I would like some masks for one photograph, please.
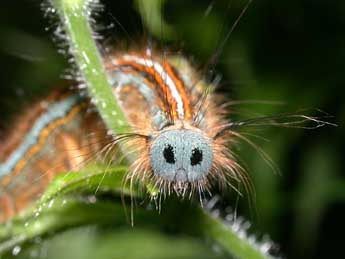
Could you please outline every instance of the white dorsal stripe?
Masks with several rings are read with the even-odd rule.
[[[182,99],[173,80],[171,78],[160,64],[149,59],[140,58],[135,56],[128,55],[124,55],[123,58],[129,61],[133,61],[141,65],[148,66],[154,68],[156,71],[161,77],[168,87],[171,93],[171,94],[176,102],[177,106],[177,112],[180,119],[184,119],[184,108]]]

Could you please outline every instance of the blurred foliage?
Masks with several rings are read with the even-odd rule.
[[[152,37],[143,24],[133,2],[103,0],[106,8],[101,17],[97,19],[100,25],[97,29],[104,38],[103,44],[113,46],[152,42],[159,48],[174,51],[182,51],[210,81],[220,74],[222,78],[218,91],[231,100],[262,100],[272,104],[240,104],[232,106],[233,119],[295,111],[299,109],[317,108],[332,114],[339,127],[326,127],[315,130],[264,128],[248,132],[268,139],[252,138],[272,159],[280,170],[280,174],[275,174],[256,151],[242,143],[234,148],[248,168],[256,189],[256,203],[252,208],[245,199],[240,199],[239,204],[234,193],[222,195],[222,205],[237,207],[237,213],[251,220],[254,232],[268,234],[278,243],[283,254],[290,258],[335,258],[344,241],[345,193],[344,164],[344,131],[342,123],[345,119],[345,101],[341,91],[344,87],[345,53],[344,49],[345,1],[302,0],[280,1],[266,0],[253,2],[225,44],[220,56],[215,65],[211,62],[214,55],[247,2],[243,0],[186,1],[178,0],[165,1],[162,7],[162,16],[171,33],[164,35],[164,30]],[[43,18],[38,1],[30,0],[4,1],[0,10],[0,61],[1,70],[0,129],[5,129],[11,119],[33,100],[58,84],[61,74],[70,72],[63,70],[68,66],[63,56],[59,55],[51,37],[55,25]],[[137,232],[118,231],[124,239],[117,237],[110,229],[100,229],[97,225],[86,229],[74,229],[52,238],[53,242],[45,241],[44,246],[49,251],[64,250],[60,247],[62,240],[81,240],[75,243],[77,256],[98,244],[106,245],[113,238],[125,245],[127,237],[134,244],[144,237],[148,240],[167,239],[178,248],[188,244],[192,247],[201,246],[193,240],[175,239],[171,237],[151,237],[150,230],[143,229]],[[31,253],[35,253],[39,248],[32,247]],[[284,105],[274,104],[277,100]]]
[[[213,253],[199,241],[186,237],[177,236],[177,237],[161,234],[148,229],[135,228],[135,230],[128,231],[128,228],[124,229],[109,226],[102,228],[96,225],[68,230],[45,241],[31,247],[23,253],[20,253],[17,258],[41,258],[42,251],[45,251],[46,258],[69,258],[82,259],[105,258],[144,258],[167,258],[167,254],[172,258],[224,258]],[[143,245],[143,240],[146,240],[145,245]]]

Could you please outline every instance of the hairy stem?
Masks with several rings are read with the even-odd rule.
[[[98,1],[86,0],[51,0],[52,4],[57,10],[63,25],[70,49],[78,69],[84,81],[87,86],[92,99],[95,103],[101,116],[110,130],[115,134],[119,134],[128,132],[129,126],[125,116],[115,98],[112,92],[111,87],[108,82],[106,73],[95,41],[93,36],[93,32],[89,21],[92,13],[92,7],[98,4]]]
[[[202,217],[202,231],[204,235],[211,239],[215,242],[222,246],[225,250],[229,251],[235,258],[248,259],[246,258],[255,259],[265,259],[272,258],[268,255],[265,243],[261,244],[249,241],[246,235],[247,235],[244,229],[241,230],[241,225],[237,231],[233,230],[236,229],[230,225],[228,226],[218,219],[211,216],[211,215],[205,213]],[[235,223],[231,223],[234,225]]]

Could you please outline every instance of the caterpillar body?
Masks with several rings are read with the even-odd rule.
[[[104,63],[112,89],[131,127],[130,133],[119,136],[109,135],[101,119],[89,100],[76,91],[63,89],[32,106],[28,112],[18,119],[18,125],[13,125],[10,134],[0,142],[1,147],[0,154],[0,221],[6,221],[33,201],[41,194],[54,175],[71,170],[86,163],[90,157],[97,158],[91,154],[102,154],[123,140],[137,153],[126,176],[126,181],[150,182],[163,193],[175,192],[180,195],[184,195],[203,192],[216,184],[233,186],[234,183],[243,183],[248,187],[249,181],[243,170],[235,160],[227,145],[235,139],[236,134],[222,134],[229,124],[225,119],[225,110],[217,103],[219,99],[210,90],[213,86],[206,83],[192,67],[187,60],[180,56],[163,56],[150,50],[137,52],[118,53],[105,58]],[[117,160],[114,156],[109,160]]]

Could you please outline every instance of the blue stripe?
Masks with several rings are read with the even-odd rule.
[[[154,91],[144,82],[143,78],[135,75],[128,74],[121,72],[113,71],[108,73],[108,80],[111,85],[115,88],[120,87],[131,85],[131,86],[135,86],[147,102],[148,102],[152,116],[154,126],[160,129],[165,125],[166,125],[167,121],[166,117],[164,113],[156,104],[156,95]]]
[[[4,163],[0,164],[0,179],[9,174],[23,157],[28,150],[37,143],[39,137],[42,130],[53,121],[65,117],[72,108],[83,100],[82,96],[75,94],[61,101],[51,104],[46,112],[37,119],[30,131],[25,137],[21,145],[14,150],[10,156]],[[121,87],[127,85],[135,86],[148,103],[151,111],[154,126],[160,129],[167,123],[166,115],[164,113],[156,104],[156,96],[154,91],[144,82],[143,78],[129,74],[114,71],[109,73],[109,83],[115,87]]]
[[[25,137],[23,141],[19,147],[14,150],[10,156],[4,163],[0,164],[0,179],[2,178],[11,172],[19,161],[22,159],[25,154],[30,148],[36,144],[43,129],[47,127],[47,125],[56,120],[65,117],[72,108],[77,104],[81,102],[82,98],[78,95],[72,95],[61,101],[51,104],[46,112],[39,117],[34,124],[30,131]]]

